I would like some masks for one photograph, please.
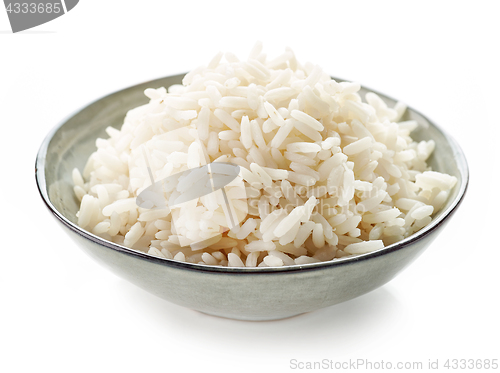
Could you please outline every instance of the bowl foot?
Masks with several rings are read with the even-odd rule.
[[[241,315],[243,316],[224,315],[196,310],[196,311],[206,315],[227,319],[242,321],[258,322],[261,321],[274,321],[287,319],[300,316],[306,314],[307,312],[289,315],[277,316],[249,316]]]

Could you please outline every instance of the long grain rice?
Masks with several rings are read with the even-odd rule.
[[[445,204],[457,180],[452,176],[431,170],[427,163],[436,145],[433,140],[416,142],[409,136],[420,124],[414,120],[403,120],[407,105],[398,102],[392,109],[376,94],[368,93],[362,102],[357,83],[334,81],[316,65],[299,63],[290,49],[270,61],[262,51],[262,44],[258,42],[245,62],[230,53],[219,53],[204,67],[196,68],[185,76],[182,85],[145,90],[149,103],[129,111],[121,129],[106,128],[109,138],[96,140],[97,150],[90,156],[82,174],[76,168],[72,173],[75,195],[81,205],[76,219],[80,226],[99,236],[160,258],[209,265],[240,267],[268,267],[288,265],[303,265],[371,252],[404,238],[425,227]],[[196,168],[216,161],[240,166],[238,178],[227,183],[223,189],[177,205],[173,201],[203,184],[210,190],[209,178]],[[173,175],[183,175],[165,189],[153,189],[154,184]],[[236,220],[228,223],[228,215]]]

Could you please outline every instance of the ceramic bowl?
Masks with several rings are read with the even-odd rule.
[[[265,320],[280,319],[326,307],[360,296],[387,283],[417,258],[440,233],[465,196],[468,180],[468,169],[465,157],[457,143],[446,133],[417,111],[409,108],[404,119],[416,119],[420,125],[412,134],[415,140],[434,140],[437,146],[429,162],[433,169],[453,175],[459,179],[446,204],[435,216],[430,224],[408,238],[372,253],[326,262],[275,268],[232,268],[186,263],[156,257],[112,243],[78,227],[76,216],[79,207],[78,200],[74,197],[71,173],[76,166],[81,170],[90,154],[95,150],[95,140],[99,137],[106,137],[105,128],[110,125],[119,129],[128,110],[148,102],[143,93],[146,88],[166,87],[181,82],[183,75],[176,75],[144,83],[116,92],[98,100],[80,110],[58,125],[49,133],[40,148],[36,162],[36,179],[41,197],[52,214],[79,247],[100,263],[118,275],[145,290],[171,302],[206,313],[230,318],[248,320]],[[395,100],[377,92],[390,105],[395,105]],[[362,96],[370,89],[362,88]]]

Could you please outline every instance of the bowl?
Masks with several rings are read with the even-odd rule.
[[[118,91],[94,102],[75,113],[54,128],[43,141],[36,160],[36,181],[41,197],[52,214],[79,247],[100,263],[118,275],[143,289],[168,301],[212,315],[245,320],[269,320],[285,318],[340,303],[362,295],[384,285],[410,264],[426,249],[442,230],[463,199],[467,188],[468,180],[468,166],[462,150],[452,138],[416,110],[409,108],[403,119],[416,119],[420,125],[411,135],[416,141],[433,139],[437,145],[429,161],[433,169],[455,176],[458,180],[446,204],[434,217],[431,223],[416,233],[401,241],[371,253],[325,262],[274,268],[233,268],[187,263],[152,256],[105,240],[79,227],[76,223],[79,204],[73,193],[72,170],[76,167],[82,170],[89,156],[95,149],[95,140],[99,137],[106,137],[105,128],[110,125],[120,129],[127,111],[148,101],[143,93],[146,88],[168,87],[180,83],[184,73],[151,81]],[[389,105],[394,105],[396,101],[375,91],[363,88],[360,93],[375,92]]]

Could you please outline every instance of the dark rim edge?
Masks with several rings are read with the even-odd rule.
[[[97,99],[73,112],[50,130],[43,141],[37,154],[35,165],[35,177],[38,190],[46,206],[58,220],[75,233],[95,243],[124,254],[162,265],[167,265],[175,268],[214,273],[249,274],[259,274],[282,273],[319,270],[329,267],[347,265],[364,260],[381,256],[404,248],[415,242],[424,238],[444,223],[454,213],[465,197],[469,182],[469,171],[467,162],[463,151],[456,141],[442,129],[427,117],[410,106],[407,106],[407,110],[411,110],[420,115],[431,125],[441,132],[452,146],[462,180],[459,190],[457,196],[448,208],[440,213],[439,217],[420,230],[403,240],[369,253],[324,262],[278,267],[251,267],[226,267],[176,261],[172,259],[161,258],[119,245],[101,238],[81,228],[70,221],[60,213],[50,201],[48,196],[45,175],[45,160],[48,147],[55,133],[71,118],[95,103],[117,93],[136,88],[142,85],[152,85],[156,82],[168,78],[181,77],[186,74],[177,74],[143,82],[111,93]],[[394,98],[362,85],[364,89],[397,102]],[[335,81],[347,81],[343,79],[332,77]]]

